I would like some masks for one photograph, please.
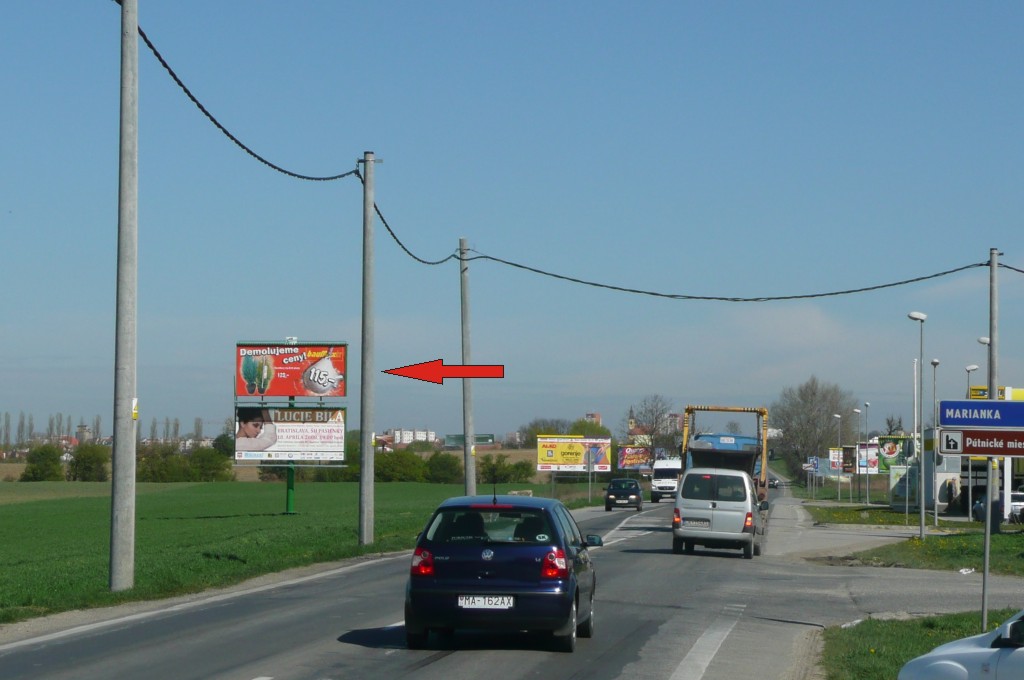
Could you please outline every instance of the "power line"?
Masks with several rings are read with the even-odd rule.
[[[699,295],[680,293],[669,293],[631,288],[582,279],[552,272],[475,251],[477,255],[464,260],[487,260],[547,277],[597,288],[633,294],[687,301],[754,302],[769,302],[830,297],[857,294],[913,284],[954,274],[970,269],[989,266],[988,261],[975,263],[936,273],[893,282],[836,291],[792,295],[747,297]],[[358,168],[347,172],[328,176],[312,176],[290,171],[267,160],[239,140],[207,110],[172,69],[140,26],[137,32],[160,63],[179,87],[201,112],[227,137],[250,156],[271,168],[293,178],[312,181],[332,181],[355,175],[363,183],[363,178]],[[374,202],[374,210],[389,234],[396,243],[409,257],[422,264],[433,266],[454,260],[460,260],[460,256],[455,252],[439,260],[427,260],[416,255],[403,243],[386,219],[378,205]],[[999,266],[1024,274],[1023,270],[999,262]]]

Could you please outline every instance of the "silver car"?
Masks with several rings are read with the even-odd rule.
[[[674,554],[691,553],[696,545],[712,548],[724,548],[741,549],[746,560],[761,554],[765,531],[762,513],[770,507],[767,501],[758,502],[752,479],[747,473],[737,470],[710,468],[692,468],[684,473],[675,503],[672,529]]]

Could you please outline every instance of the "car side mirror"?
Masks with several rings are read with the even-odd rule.
[[[586,537],[586,545],[589,547],[603,547],[603,540],[600,535],[592,534],[588,534]]]
[[[768,510],[770,506],[769,501],[765,500],[759,503],[759,510],[763,511],[767,511]]]
[[[1007,636],[1008,641],[1014,646],[1019,647],[1024,647],[1024,621],[1020,619],[1012,622],[1008,625]]]

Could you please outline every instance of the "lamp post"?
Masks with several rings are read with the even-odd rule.
[[[923,335],[924,323],[927,318],[925,313],[914,311],[908,314],[908,318],[919,323],[919,355],[916,373],[917,377],[915,388],[915,432],[914,439],[915,451],[918,457],[919,476],[918,483],[918,496],[920,520],[920,529],[919,536],[920,540],[925,541],[925,512],[924,489],[924,458],[921,449],[921,438],[922,400],[920,396],[923,392]]]
[[[937,368],[940,363],[939,359],[934,358],[930,361],[933,368],[933,438],[932,450],[933,470],[932,478],[933,490],[934,526],[938,528],[938,502],[939,498],[937,470],[938,458],[937,450],[938,440],[938,422],[937,415],[938,409],[936,397],[936,380]]]
[[[860,433],[858,432],[856,445],[855,466],[855,470],[857,475],[858,487],[858,503],[861,501],[861,487],[860,446]],[[859,417],[861,413],[860,408],[854,408],[853,412],[858,415],[858,420],[857,424],[859,430],[860,422]],[[867,456],[865,447],[865,470],[867,463],[866,456]],[[852,487],[851,489],[851,496],[852,494]]]
[[[979,366],[974,364],[965,367],[967,379],[967,382],[965,395],[965,399],[971,399],[970,384],[970,373],[976,370],[978,370]]]
[[[973,464],[970,456],[967,456],[968,481],[967,486],[968,503],[967,504],[967,515],[969,519],[972,517],[973,507],[973,501],[972,497],[973,493]],[[970,373],[979,369],[978,365],[973,364],[965,367],[967,378],[967,386],[965,399],[970,399],[971,395],[970,386]]]
[[[868,410],[870,407],[870,402],[864,402],[864,424],[866,447],[866,453],[865,451],[867,468],[866,499],[868,504],[870,505],[870,496],[871,474],[869,455],[867,451],[867,446],[870,438],[868,420]]]
[[[985,336],[977,338],[977,342],[982,345],[989,347],[990,345],[990,338]],[[987,387],[985,399],[998,399],[998,394],[992,395],[989,391]],[[991,372],[991,368],[987,368],[987,375]],[[985,383],[988,385],[988,382]],[[996,390],[998,389],[996,386]]]
[[[840,451],[840,457],[841,455],[841,422],[842,417],[841,414],[833,414],[833,417],[837,419],[838,426],[837,431],[838,438],[837,441],[837,445]],[[837,483],[837,501],[841,500],[840,480],[841,476],[841,466],[836,475]],[[831,468],[831,461],[830,466]]]

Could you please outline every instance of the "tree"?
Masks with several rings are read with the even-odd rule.
[[[837,443],[840,427],[849,429],[849,434],[842,439],[849,442],[854,441],[854,418],[841,418],[838,423],[833,414],[850,414],[858,403],[849,392],[843,390],[837,385],[819,382],[814,375],[800,386],[784,388],[779,398],[770,408],[770,415],[774,427],[781,429],[783,433],[781,445],[775,445],[777,455],[781,453],[791,474],[798,474],[806,456],[820,456]]]
[[[886,417],[885,425],[886,429],[886,435],[901,435],[905,434],[905,430],[904,430],[901,416],[890,415]]]
[[[385,453],[376,456],[374,465],[375,481],[382,482],[396,482],[400,481],[417,482],[426,481],[427,466],[425,461],[415,453],[405,450],[396,450]]]
[[[459,457],[449,453],[439,451],[432,454],[426,461],[426,481],[434,483],[444,483],[449,484],[464,482],[462,462]]]
[[[675,432],[674,424],[670,421],[669,416],[673,408],[670,401],[666,397],[659,395],[651,395],[644,398],[639,405],[631,406],[630,411],[633,415],[635,427],[649,437],[649,443],[652,448],[663,448],[674,450],[675,446],[674,436]]]
[[[226,457],[233,458],[234,454],[234,436],[230,434],[225,433],[217,436],[213,442],[213,448]]]
[[[232,481],[234,477],[231,467],[232,459],[224,456],[220,451],[209,447],[198,447],[188,455],[189,466],[193,469],[193,479],[200,481]]]
[[[561,419],[551,419],[537,418],[519,429],[524,448],[536,448],[538,435],[551,434],[568,434],[570,426],[569,420]]]
[[[76,448],[71,461],[68,466],[67,477],[68,481],[84,481],[105,482],[109,480],[109,473],[108,469],[111,459],[111,454],[108,447],[91,443],[80,443]]]
[[[61,463],[62,450],[57,446],[52,444],[43,444],[30,449],[27,458],[27,464],[21,476],[19,481],[64,481],[65,477]]]
[[[584,419],[579,419],[571,424],[569,428],[568,434],[577,435],[592,438],[611,438],[611,431],[606,427],[596,422]]]
[[[515,464],[508,464],[509,457],[506,453],[497,455],[487,454],[479,459],[477,467],[477,482],[483,484],[514,483],[526,483],[532,478],[534,471],[534,465],[529,461],[521,461]]]
[[[735,420],[731,420],[727,422],[725,429],[728,434],[737,435],[742,435],[742,429],[739,423]]]

